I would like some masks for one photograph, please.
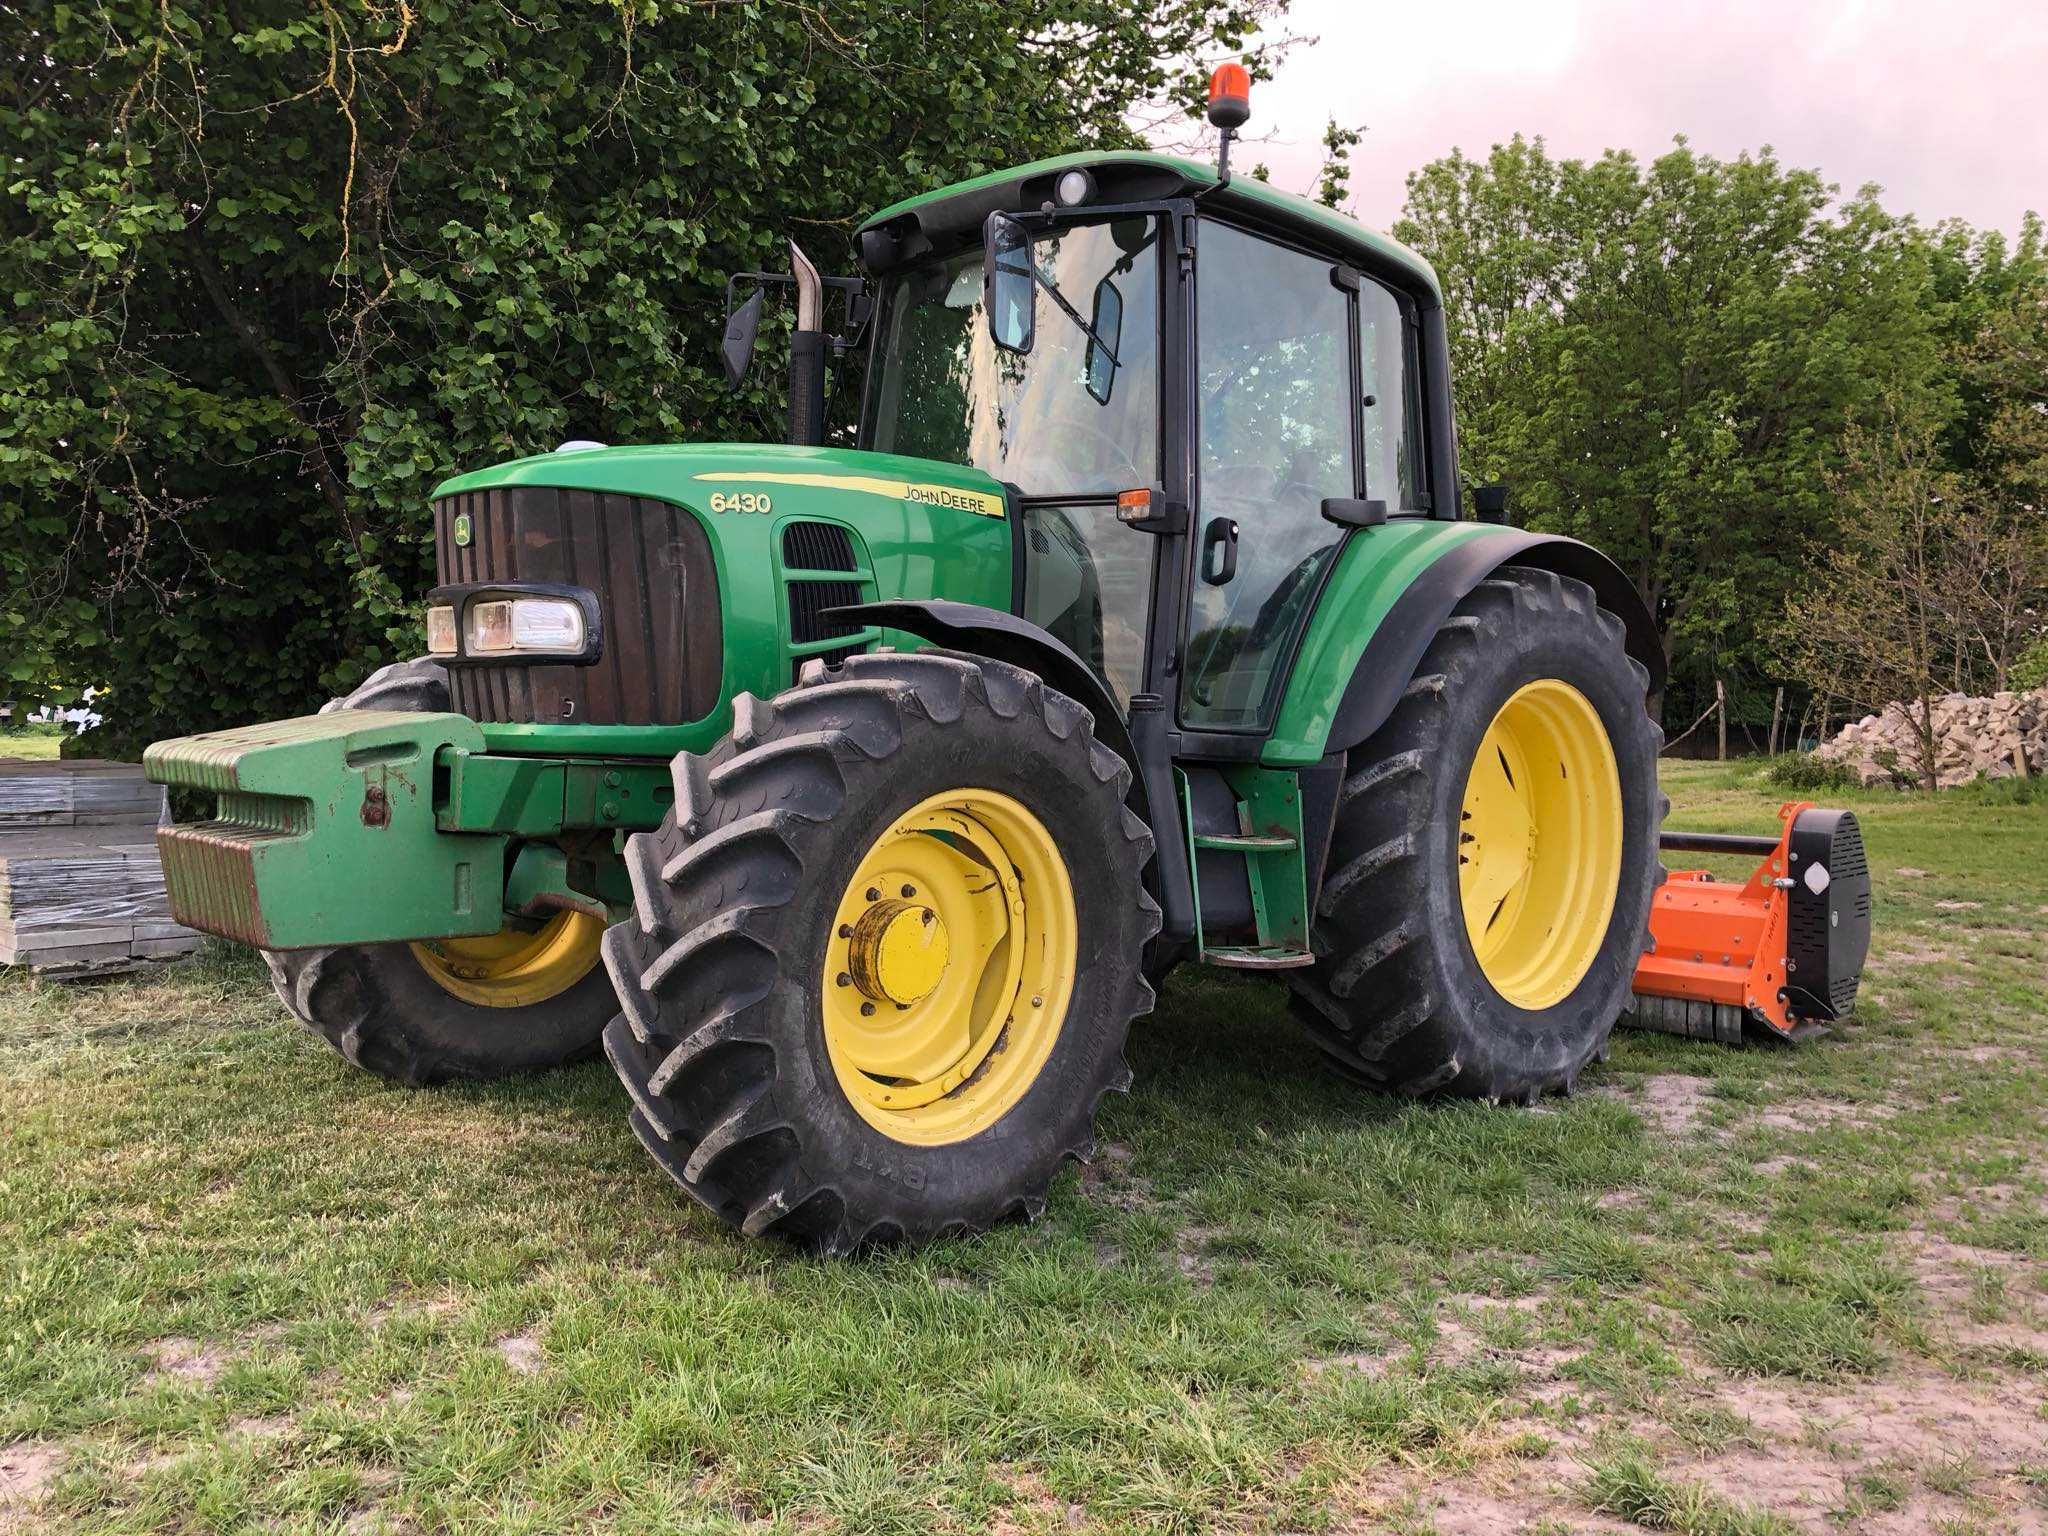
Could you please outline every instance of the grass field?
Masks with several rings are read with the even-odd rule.
[[[284,1016],[250,958],[226,951],[150,979],[75,989],[0,978],[0,1531],[1360,1531],[2039,1532],[2048,1511],[2048,801],[2007,789],[1926,798],[1853,793],[1879,889],[1879,930],[1859,1020],[1806,1048],[1733,1050],[1628,1034],[1573,1098],[1525,1112],[1367,1098],[1321,1071],[1267,986],[1183,972],[1133,1038],[1134,1094],[1107,1105],[1098,1161],[1061,1177],[1043,1222],[929,1250],[826,1263],[736,1238],[681,1199],[638,1148],[602,1064],[508,1086],[408,1094],[352,1070]],[[1674,826],[1764,828],[1780,795],[1714,764],[1671,768]]]
[[[24,725],[0,728],[0,762],[10,759],[52,761],[58,759],[61,742],[66,732],[61,726]]]

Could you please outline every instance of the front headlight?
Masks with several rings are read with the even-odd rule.
[[[457,654],[458,646],[455,612],[453,606],[435,606],[428,609],[426,615],[426,629],[427,647],[430,655],[449,656]]]
[[[466,651],[471,655],[578,654],[586,648],[587,628],[582,610],[576,602],[566,599],[524,597],[473,602],[467,609]]]

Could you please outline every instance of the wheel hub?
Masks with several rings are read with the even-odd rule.
[[[939,985],[947,966],[950,948],[946,925],[932,907],[892,897],[875,903],[856,921],[849,943],[849,972],[857,989],[871,1002],[907,1007],[924,999]]]
[[[1489,982],[1508,1002],[1532,1011],[1552,1006],[1573,992],[1600,953],[1619,888],[1623,849],[1622,802],[1616,757],[1597,710],[1580,691],[1555,678],[1528,683],[1507,700],[1489,725],[1469,768],[1461,809],[1457,871],[1468,940]]]
[[[1039,818],[1014,798],[988,790],[963,789],[928,798],[899,817],[870,845],[838,903],[825,949],[819,997],[826,1045],[839,1083],[861,1116],[896,1140],[926,1145],[961,1140],[995,1122],[1029,1089],[1059,1036],[1078,963],[1078,936],[1071,883],[1060,852]]]

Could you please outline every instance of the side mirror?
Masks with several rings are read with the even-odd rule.
[[[758,288],[739,309],[728,314],[721,349],[721,357],[729,386],[737,387],[749,371],[755,350],[756,340],[764,305],[764,289]]]
[[[1488,523],[1503,524],[1508,523],[1508,488],[1505,484],[1494,483],[1473,487],[1472,498],[1477,520]]]
[[[1029,353],[1035,336],[1036,280],[1032,269],[1031,236],[1017,220],[999,212],[990,214],[985,224],[983,294],[991,337],[999,349],[1021,354]]]
[[[1085,386],[1089,394],[1104,406],[1109,402],[1118,363],[1122,309],[1121,293],[1110,278],[1104,276],[1095,289],[1089,339],[1085,357]]]

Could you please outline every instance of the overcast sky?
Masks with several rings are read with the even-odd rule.
[[[2048,212],[2048,0],[1444,0],[1379,5],[1360,0],[1294,0],[1287,30],[1319,38],[1294,49],[1273,81],[1254,88],[1252,133],[1275,133],[1278,141],[1242,147],[1240,165],[1266,161],[1277,184],[1312,191],[1326,117],[1369,129],[1353,158],[1351,213],[1382,228],[1399,216],[1406,172],[1457,146],[1476,156],[1516,132],[1545,136],[1554,155],[1579,157],[1617,146],[1651,158],[1682,131],[1699,150],[1725,157],[1769,143],[1785,163],[1816,168],[1848,193],[1867,180],[1883,185],[1885,206],[1932,222],[1949,216],[2012,231],[2027,208]]]

